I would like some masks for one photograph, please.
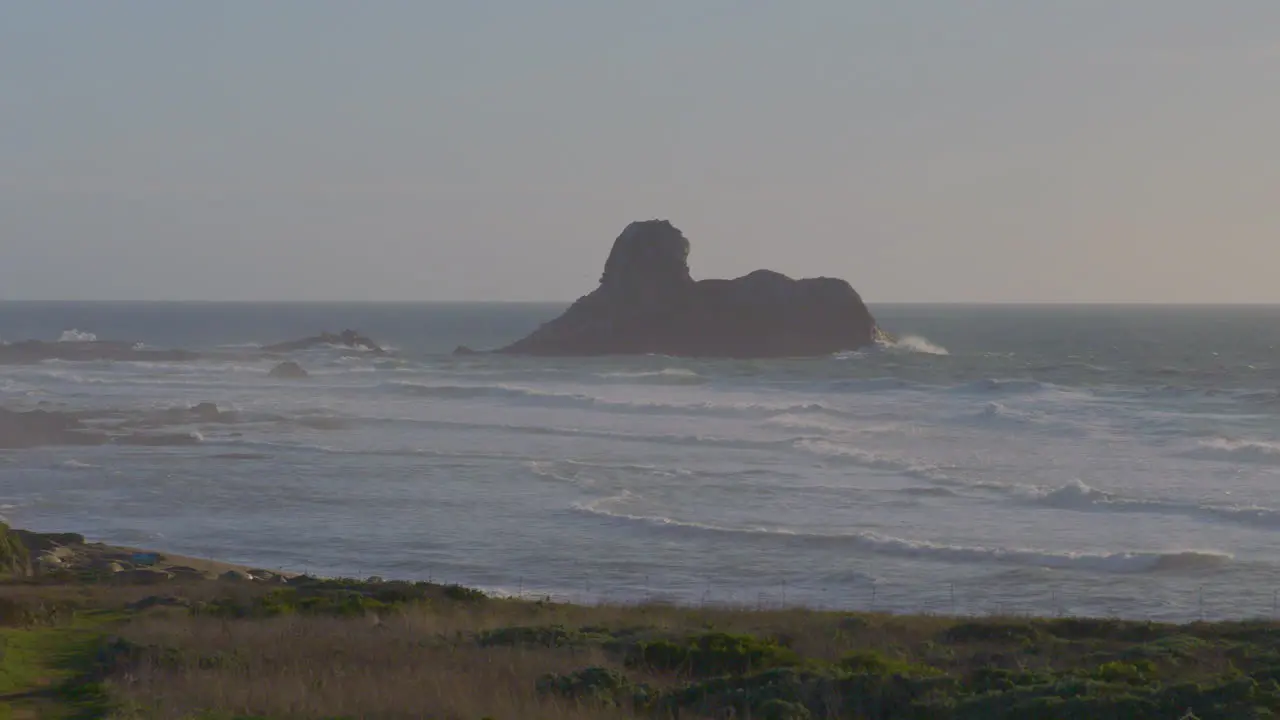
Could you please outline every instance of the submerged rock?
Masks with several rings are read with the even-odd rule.
[[[655,354],[678,356],[751,358],[820,356],[870,346],[877,336],[877,325],[857,292],[845,280],[823,277],[797,280],[769,270],[759,270],[734,280],[716,279],[694,281],[688,269],[689,242],[678,229],[663,219],[631,223],[615,241],[597,289],[572,305],[565,313],[498,353],[559,356]]]
[[[89,430],[79,418],[69,413],[40,410],[17,412],[0,408],[0,449],[20,449],[51,445],[100,445],[108,441],[105,434]]]
[[[153,426],[157,425],[198,423],[205,424],[233,424],[239,422],[240,418],[236,412],[228,410],[222,410],[213,402],[202,402],[192,406],[167,409],[148,416],[138,424]]]
[[[158,434],[136,433],[134,434],[115,436],[112,440],[118,445],[145,447],[163,447],[190,446],[199,444],[202,440],[198,435],[190,433],[168,433]]]
[[[296,362],[292,361],[285,361],[272,368],[269,373],[269,377],[281,379],[304,379],[309,377],[309,373],[300,365]]]
[[[267,352],[279,353],[284,352],[292,352],[320,347],[333,346],[360,350],[383,356],[387,352],[371,339],[353,330],[348,329],[336,334],[327,332],[323,332],[318,335],[268,346],[263,349]]]

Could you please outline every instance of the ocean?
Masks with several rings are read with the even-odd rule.
[[[871,305],[881,325],[900,339],[895,344],[816,360],[720,361],[660,357],[560,359],[449,355],[457,344],[487,349],[515,340],[564,309],[558,304],[194,304],[0,303],[0,340],[100,338],[203,351],[204,360],[168,363],[62,363],[0,367],[0,406],[146,414],[208,401],[235,413],[219,422],[166,428],[196,434],[200,443],[181,447],[52,447],[0,452],[0,514],[19,527],[82,532],[94,539],[316,574],[425,579],[569,601],[651,601],[907,612],[1084,615],[1179,621],[1274,616],[1280,587],[1280,356],[1280,307]],[[387,358],[324,348],[295,354],[310,380],[271,380],[260,345],[346,328],[355,328],[394,350]]]

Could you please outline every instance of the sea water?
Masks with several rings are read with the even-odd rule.
[[[553,305],[337,305],[0,303],[0,339],[124,340],[204,352],[204,360],[178,363],[62,363],[0,367],[0,405],[12,409],[106,410],[137,415],[209,401],[235,413],[222,422],[164,428],[201,438],[188,447],[52,447],[0,453],[0,514],[20,527],[81,532],[95,539],[317,574],[426,579],[574,601],[640,601],[940,612],[1099,615],[1176,620],[1272,616],[1280,587],[1280,307],[872,306],[897,343],[819,359],[747,361],[655,357],[563,359],[449,355],[454,346],[493,347],[515,340],[564,308]],[[294,356],[312,375],[302,381],[273,380],[259,345],[351,327],[391,347],[388,357],[324,347]]]

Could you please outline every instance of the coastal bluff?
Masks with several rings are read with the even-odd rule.
[[[582,356],[656,354],[672,356],[726,358],[816,357],[872,345],[878,334],[876,323],[857,291],[845,280],[825,277],[794,279],[770,270],[759,270],[735,279],[693,279],[687,266],[691,245],[681,231],[665,220],[649,220],[630,223],[614,242],[597,289],[577,300],[569,309],[528,336],[495,352],[514,355]]]

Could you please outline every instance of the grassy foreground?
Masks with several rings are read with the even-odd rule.
[[[17,718],[452,718],[637,718],[1080,719],[1271,718],[1280,712],[1280,625],[1269,623],[1210,623],[1171,625],[1107,620],[916,617],[794,610],[761,612],[662,606],[596,607],[491,598],[466,588],[419,583],[298,578],[259,580],[173,578],[164,582],[69,573],[23,578],[21,571],[0,585],[0,719]]]

